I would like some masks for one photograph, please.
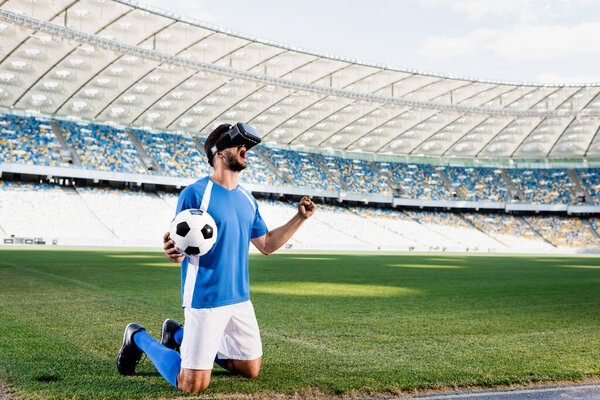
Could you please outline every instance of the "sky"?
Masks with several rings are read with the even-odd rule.
[[[139,0],[140,2],[244,34],[330,55],[414,71],[431,72],[444,75],[499,81],[539,83],[600,83],[600,0],[371,0],[365,1],[341,0]]]

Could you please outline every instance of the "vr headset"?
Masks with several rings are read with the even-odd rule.
[[[230,147],[239,147],[244,145],[248,151],[250,149],[261,142],[261,138],[260,135],[256,129],[249,125],[241,122],[238,122],[231,127],[227,133],[213,146],[209,150],[208,159],[211,166],[214,157],[217,152]]]

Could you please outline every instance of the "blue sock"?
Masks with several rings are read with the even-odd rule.
[[[148,357],[152,362],[160,374],[171,384],[177,389],[177,377],[180,371],[181,365],[181,359],[180,354],[173,350],[169,349],[162,345],[152,337],[145,331],[139,331],[132,337],[135,343]]]
[[[183,339],[183,335],[184,331],[183,327],[180,327],[174,334],[174,338],[175,342],[179,345],[181,345]]]
[[[218,354],[215,358],[214,362],[218,365],[227,370],[228,369],[227,364],[228,359],[222,359],[218,358]]]

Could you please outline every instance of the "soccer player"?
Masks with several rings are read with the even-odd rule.
[[[258,209],[258,205],[252,194],[238,184],[240,172],[247,167],[246,151],[261,140],[254,128],[240,122],[235,125],[221,124],[208,136],[205,146],[208,162],[214,169],[212,176],[201,179],[184,189],[179,196],[177,212],[187,209],[199,209],[209,212],[217,224],[218,238],[212,249],[204,256],[186,257],[178,252],[167,231],[163,238],[165,254],[170,261],[181,263],[182,303],[184,309],[185,327],[171,318],[163,322],[160,343],[149,335],[141,325],[132,323],[125,328],[123,344],[117,358],[117,370],[124,375],[132,375],[143,351],[166,380],[178,389],[188,392],[200,392],[208,387],[214,362],[240,376],[250,378],[258,377],[262,358],[262,345],[257,322],[249,295],[248,257],[250,241],[262,254],[269,255],[287,242],[307,218],[314,214],[315,204],[306,196],[299,201],[297,213],[283,226],[268,231]],[[180,346],[181,354],[175,350]]]

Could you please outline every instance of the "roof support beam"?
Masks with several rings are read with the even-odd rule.
[[[242,71],[227,67],[182,58],[160,52],[122,43],[71,29],[63,26],[21,15],[4,9],[0,9],[0,19],[12,23],[31,29],[44,31],[48,33],[114,51],[133,55],[161,62],[210,72],[224,75],[292,89],[306,91],[328,96],[342,97],[357,100],[444,111],[451,111],[469,113],[477,113],[491,115],[509,115],[523,117],[540,117],[589,115],[600,116],[600,110],[583,110],[579,111],[563,110],[548,110],[544,111],[532,110],[514,110],[479,107],[464,106],[426,101],[418,101],[333,88],[323,87],[246,71]]]

